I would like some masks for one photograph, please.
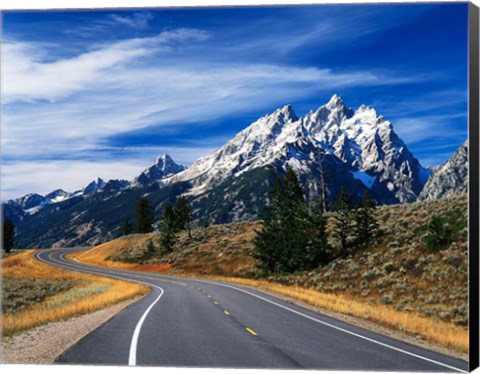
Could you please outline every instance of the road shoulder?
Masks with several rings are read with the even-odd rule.
[[[314,306],[300,300],[290,297],[268,290],[261,288],[257,288],[240,284],[231,283],[250,290],[264,293],[272,296],[289,303],[336,319],[379,334],[390,337],[403,342],[449,356],[463,360],[468,362],[469,358],[468,354],[460,352],[428,342],[418,337],[414,337],[404,333],[388,328],[367,320],[356,317],[335,312],[327,309]]]
[[[114,305],[87,315],[78,316],[64,321],[55,322],[34,328],[11,337],[3,338],[2,343],[0,364],[52,364],[58,356],[85,336],[109,320],[128,306],[141,299],[143,295]]]

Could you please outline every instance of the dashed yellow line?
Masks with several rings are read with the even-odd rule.
[[[224,310],[224,314],[226,315],[230,315],[230,313],[226,310]]]
[[[258,334],[256,332],[249,328],[246,328],[247,331],[253,335],[257,336]]]
[[[218,301],[214,301],[214,304],[218,305],[220,303]]]

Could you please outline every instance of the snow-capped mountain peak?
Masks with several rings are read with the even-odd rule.
[[[289,122],[293,122],[298,120],[298,118],[291,105],[290,104],[286,105],[282,108],[278,109],[271,115],[264,116],[267,117],[272,117],[284,123]]]
[[[63,201],[71,197],[71,193],[67,192],[62,189],[56,189],[45,196],[45,198],[49,200],[53,203],[57,203],[58,202]]]
[[[131,182],[131,186],[136,187],[149,184],[154,182],[163,180],[181,172],[187,168],[182,165],[176,163],[169,155],[165,153],[157,158],[154,164],[145,170]]]
[[[292,107],[288,105],[262,117],[240,132],[230,141],[210,155],[199,159],[186,171],[173,178],[173,181],[193,181],[195,191],[207,189],[231,176],[237,176],[249,170],[283,160],[295,158],[295,152],[285,152],[293,144],[301,144],[306,141],[301,148],[303,152],[319,153],[312,148],[317,148],[336,157],[346,164],[352,173],[360,173],[368,182],[367,187],[383,195],[388,194],[388,202],[402,202],[414,200],[425,183],[425,170],[409,151],[404,143],[396,134],[391,123],[387,121],[372,108],[364,104],[356,110],[347,107],[340,96],[334,94],[328,103],[300,118],[295,113]]]
[[[331,98],[328,103],[323,106],[327,108],[327,109],[331,110],[338,109],[342,109],[346,107],[342,98],[336,94],[334,94]]]
[[[105,181],[101,178],[97,177],[97,178],[84,187],[83,192],[84,195],[87,195],[94,192],[98,192],[97,191],[105,186]]]

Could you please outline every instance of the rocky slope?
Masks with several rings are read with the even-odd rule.
[[[419,196],[419,200],[424,200],[439,199],[445,197],[450,197],[469,192],[468,191],[468,141],[467,141],[461,145],[450,159],[443,165],[437,168],[428,180]]]

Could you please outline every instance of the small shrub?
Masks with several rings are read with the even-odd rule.
[[[393,302],[393,298],[392,296],[387,294],[388,295],[383,295],[381,299],[381,302],[384,304],[392,304]]]
[[[453,231],[448,218],[441,216],[433,215],[428,224],[427,228],[428,232],[424,239],[428,250],[432,252],[436,252],[446,248],[453,242],[452,233]]]
[[[383,270],[385,274],[388,274],[396,270],[397,270],[397,265],[395,263],[391,262],[387,262],[383,267]]]

